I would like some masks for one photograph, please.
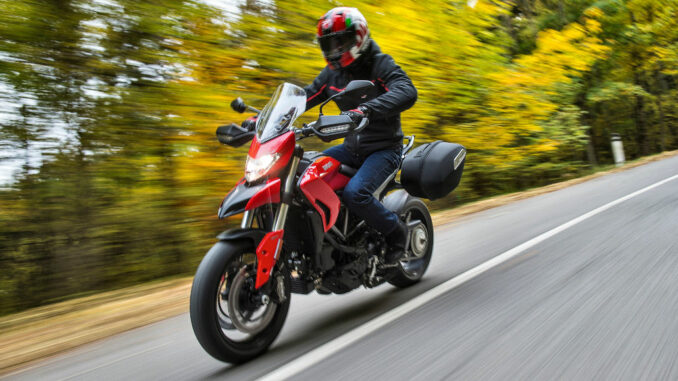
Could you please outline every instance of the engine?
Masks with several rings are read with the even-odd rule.
[[[366,256],[362,255],[344,264],[337,263],[333,269],[326,273],[322,280],[321,286],[318,290],[319,293],[331,293],[341,294],[346,293],[361,286],[362,284],[363,275],[366,271],[368,267],[368,262]],[[340,255],[344,255],[344,254],[336,252]]]
[[[370,263],[369,258],[377,254],[382,246],[381,242],[375,241],[380,236],[357,219],[353,219],[347,226],[355,228],[355,233],[349,236],[345,246],[358,249],[358,252],[346,252],[336,249],[332,253],[332,258],[336,265],[324,274],[322,280],[321,287],[317,292],[322,293],[327,291],[338,294],[343,294],[359,287],[364,284],[368,284],[366,279],[369,272]],[[350,228],[347,230],[354,230]]]

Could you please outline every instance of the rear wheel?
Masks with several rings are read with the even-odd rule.
[[[399,262],[397,267],[391,270],[391,277],[388,282],[397,287],[408,287],[420,281],[427,269],[432,256],[434,235],[432,222],[430,214],[425,204],[419,199],[410,197],[398,213],[401,217],[409,226],[409,243],[403,259]]]
[[[280,274],[272,278],[274,295],[267,295],[255,289],[256,263],[255,249],[251,241],[222,241],[214,245],[201,262],[194,279],[190,299],[190,314],[193,330],[202,347],[212,356],[219,360],[231,363],[240,363],[253,359],[265,351],[279,334],[288,312],[290,300],[289,282],[277,279],[286,275]]]

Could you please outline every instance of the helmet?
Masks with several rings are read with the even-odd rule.
[[[337,7],[327,12],[318,22],[317,38],[324,56],[331,69],[335,70],[341,68],[345,68],[353,63],[365,51],[369,44],[369,32],[366,20],[362,14],[356,8],[342,7]]]

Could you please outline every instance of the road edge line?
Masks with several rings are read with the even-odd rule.
[[[479,275],[511,259],[528,249],[569,228],[626,201],[646,192],[678,178],[677,174],[610,202],[575,218],[535,237],[482,263],[453,278],[434,287],[408,301],[321,345],[269,373],[257,378],[257,381],[277,381],[287,379],[295,375],[337,352],[360,340],[368,335],[427,303],[465,283]]]

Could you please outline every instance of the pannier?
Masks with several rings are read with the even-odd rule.
[[[405,157],[403,162],[400,180],[405,190],[412,196],[434,200],[445,196],[454,190],[460,182],[466,157],[466,149],[459,144],[436,141],[418,147]]]

